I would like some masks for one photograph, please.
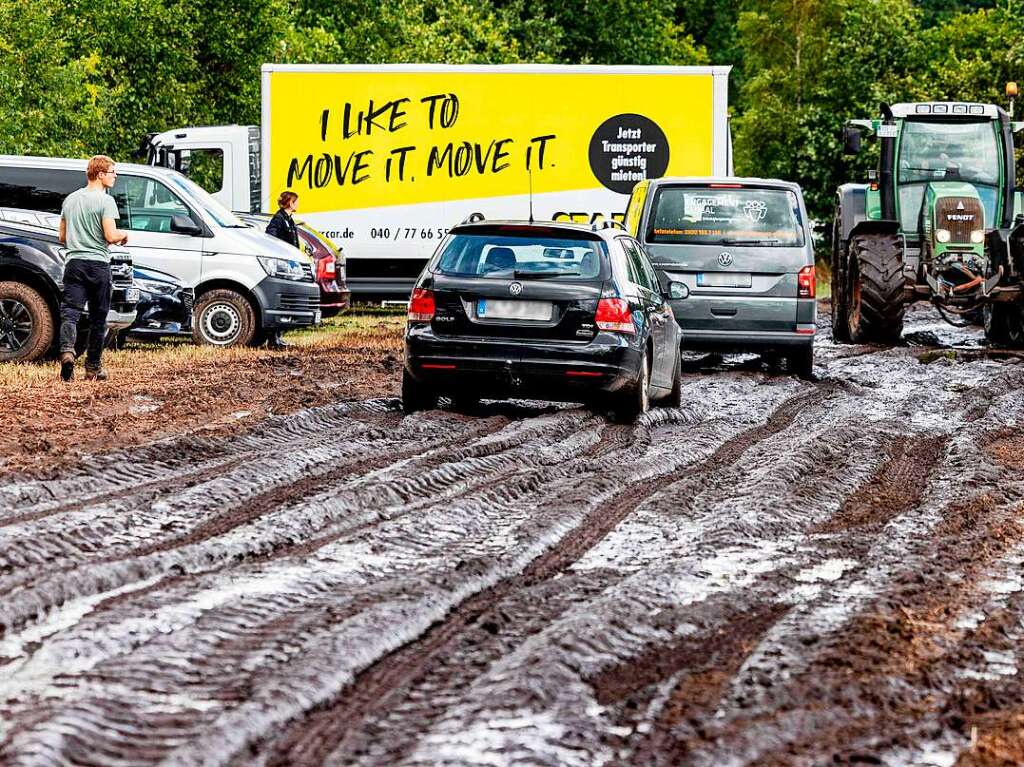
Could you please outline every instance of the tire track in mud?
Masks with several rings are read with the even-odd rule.
[[[1008,484],[979,454],[988,444],[998,444],[990,431],[979,431],[972,440],[958,435],[956,449],[931,469],[962,480],[934,499],[964,493],[959,499],[939,505],[935,524],[922,524],[925,540],[910,540],[872,595],[846,622],[824,632],[797,614],[790,629],[805,646],[805,662],[794,664],[783,649],[778,673],[761,675],[756,668],[747,670],[725,706],[732,707],[732,717],[706,721],[703,746],[692,753],[677,750],[668,762],[714,765],[726,757],[768,764],[818,764],[826,761],[898,764],[916,763],[913,749],[937,737],[945,748],[963,734],[966,717],[941,715],[958,683],[954,679],[956,649],[963,633],[952,625],[956,616],[973,603],[978,584],[995,560],[1020,543],[1023,532],[1019,518],[1024,487],[1019,481]],[[867,553],[888,529],[887,522],[921,502],[924,486],[908,461],[927,461],[940,443],[951,444],[948,436],[921,438],[916,451],[895,441],[889,445],[887,461],[879,469],[882,526],[863,510],[870,483],[854,492],[826,530],[836,530],[846,538],[824,537],[819,544],[847,556],[852,551],[865,558],[853,573],[879,568],[886,574],[887,561],[875,562],[876,553]],[[760,700],[746,714],[740,710],[740,683],[752,685]],[[910,483],[901,497],[897,480],[910,470]],[[911,459],[910,454],[920,450],[927,455]]]
[[[556,437],[561,438],[568,436],[565,440],[566,450],[577,451],[588,444],[586,440],[582,440],[574,434],[580,422],[578,414],[569,413],[567,417],[562,415],[555,421],[546,425],[527,422],[523,422],[520,428],[499,439],[490,438],[489,449],[473,449],[471,444],[467,449],[459,448],[460,453],[471,452],[478,456],[494,451],[500,452],[521,442],[524,434],[532,434],[536,437],[544,433],[545,439],[539,441],[535,438],[531,440],[530,445],[531,449],[536,450],[543,447],[545,440],[550,440]],[[522,468],[522,461],[516,461],[517,455],[511,454],[507,457],[502,459],[502,464],[496,464],[495,468],[505,472],[504,466],[511,463],[516,463],[518,468]],[[243,627],[238,625],[237,621],[233,621],[221,626],[220,631],[237,632],[242,631]],[[496,488],[485,488],[485,477],[467,490],[485,490],[489,494],[495,494]],[[518,493],[528,492],[536,488],[536,482],[524,482]],[[561,461],[557,454],[551,454],[545,459],[557,467]],[[112,673],[116,675],[108,678],[115,678],[118,673],[124,669],[123,665],[117,663]],[[327,625],[331,623],[331,615],[323,614],[321,622]],[[413,486],[422,485],[422,480],[410,480]],[[439,475],[450,472],[449,468],[435,472]],[[114,598],[120,600],[131,599],[133,595]],[[508,495],[506,489],[502,488],[498,495]],[[100,738],[101,733],[92,733],[89,737]],[[473,464],[479,467],[481,459],[477,458]],[[152,608],[144,608],[143,613],[151,612]],[[165,582],[157,585],[157,589],[167,585]],[[155,669],[144,664],[143,668]],[[261,613],[258,617],[261,622],[263,618]],[[378,593],[374,595],[379,598],[382,594]],[[442,502],[447,499],[435,499]],[[560,473],[567,473],[563,469]],[[444,510],[442,505],[439,510]],[[215,671],[212,676],[217,676]],[[435,507],[439,504],[435,502]]]
[[[362,731],[368,718],[380,715],[413,685],[427,674],[440,657],[450,654],[485,613],[499,611],[501,603],[516,593],[527,590],[564,573],[579,557],[598,543],[641,503],[680,479],[676,472],[668,472],[646,481],[642,487],[630,486],[621,490],[547,551],[528,564],[521,574],[505,579],[473,595],[454,608],[444,620],[430,628],[423,636],[381,659],[360,673],[349,687],[332,702],[308,713],[303,719],[292,723],[283,735],[261,748],[269,752],[268,765],[321,764],[327,759],[343,760],[349,744],[349,734]],[[682,467],[691,478],[735,462],[753,445],[789,427],[803,409],[832,395],[837,387],[831,383],[789,398],[762,423],[728,440],[692,470]],[[435,718],[444,712],[434,712]]]
[[[58,605],[69,599],[95,593],[94,589],[110,590],[179,565],[187,549],[232,531],[278,509],[284,501],[324,487],[333,487],[381,468],[493,433],[508,425],[505,418],[466,422],[468,429],[441,439],[431,437],[413,443],[412,447],[393,453],[382,451],[372,459],[354,458],[340,474],[331,467],[311,476],[299,476],[254,496],[246,494],[246,488],[235,494],[236,500],[222,513],[204,521],[185,534],[174,538],[172,529],[163,539],[114,555],[104,555],[101,549],[95,557],[81,559],[63,567],[49,562],[44,575],[25,570],[6,581],[0,580],[0,595],[5,596],[5,604],[0,610],[0,637],[49,606]],[[197,569],[203,571],[237,563],[254,554],[260,556],[258,541],[253,541],[254,552],[235,552],[229,559],[219,559]],[[82,569],[96,578],[92,588],[75,574]],[[172,557],[167,563],[160,560],[164,553]],[[224,508],[219,502],[215,508]]]

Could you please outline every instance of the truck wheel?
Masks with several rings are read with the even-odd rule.
[[[893,235],[864,234],[851,237],[844,283],[847,287],[848,315],[847,325],[851,341],[858,343],[871,342],[892,345],[899,341],[902,333],[905,304],[904,299],[903,261],[899,238]]]
[[[0,361],[15,361],[30,362],[39,359],[48,351],[54,340],[54,319],[45,300],[37,291],[25,284],[9,281],[0,283]]]
[[[438,394],[428,387],[415,381],[407,370],[403,368],[402,387],[402,408],[404,413],[408,415],[417,412],[437,408]]]
[[[983,311],[984,327],[987,340],[992,344],[1003,346],[1024,346],[1024,308],[1020,304],[1002,303],[989,303],[984,306]]]
[[[844,263],[848,257],[846,252],[840,250],[840,243],[838,239],[838,227],[834,224],[833,236],[834,240],[831,279],[831,312],[833,340],[838,343],[850,343],[848,314],[849,310],[845,279],[845,271]],[[837,210],[836,221],[838,221],[839,213]]]
[[[196,301],[194,311],[193,338],[197,344],[224,346],[246,345],[251,343],[256,334],[256,313],[247,299],[236,291],[228,289],[215,289],[201,295]]]

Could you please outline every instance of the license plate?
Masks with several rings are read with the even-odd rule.
[[[477,317],[484,319],[504,319],[538,321],[551,321],[553,314],[553,306],[551,302],[520,300],[479,299],[477,303]]]
[[[126,290],[126,296],[125,300],[129,303],[137,303],[140,298],[140,290],[136,288],[131,288]]]
[[[750,273],[716,272],[710,273],[698,273],[697,278],[697,283],[698,287],[728,287],[747,288],[751,287],[752,282]]]
[[[314,315],[314,324],[318,324],[320,323],[322,318],[322,314],[321,310],[315,310]]]

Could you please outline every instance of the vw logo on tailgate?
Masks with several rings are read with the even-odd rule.
[[[726,267],[732,265],[733,261],[733,257],[731,253],[727,252],[721,252],[718,257],[718,261],[721,266]]]
[[[520,296],[523,290],[523,285],[518,282],[513,282],[509,287],[509,291],[510,295],[515,296]]]

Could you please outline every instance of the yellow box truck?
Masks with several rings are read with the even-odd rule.
[[[356,296],[404,296],[447,229],[475,213],[491,219],[576,220],[621,219],[634,183],[663,176],[729,175],[732,170],[727,104],[729,67],[556,66],[552,65],[266,65],[262,69],[262,125],[174,129],[147,137],[148,161],[185,171],[234,211],[273,212],[278,195],[287,189],[299,194],[300,216],[342,248],[347,258],[348,282]]]

